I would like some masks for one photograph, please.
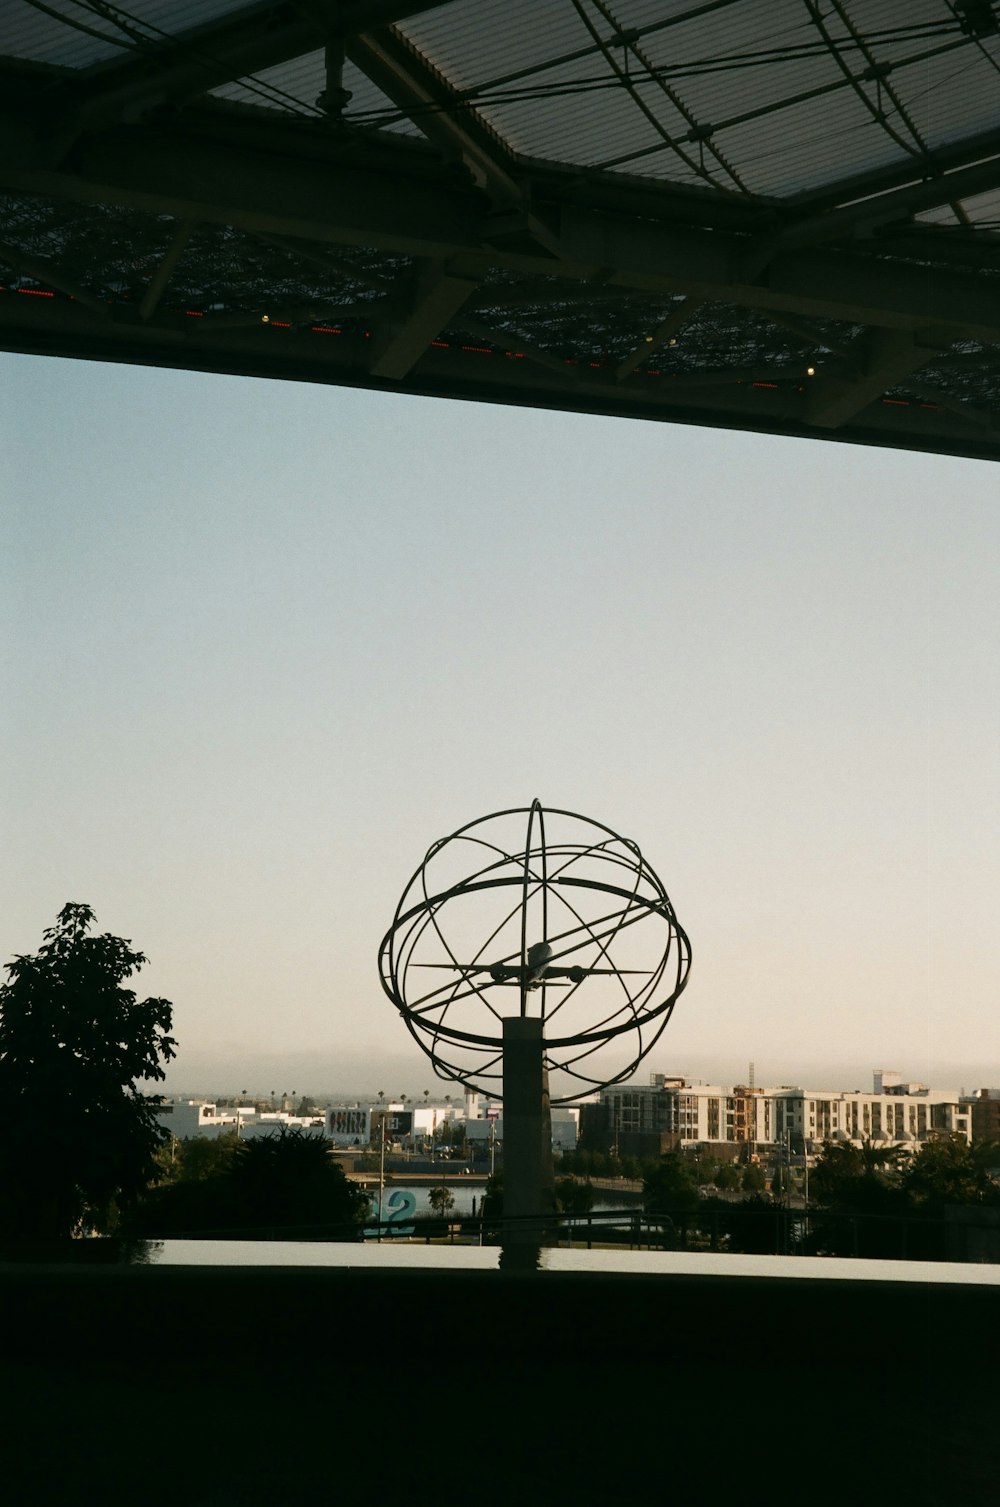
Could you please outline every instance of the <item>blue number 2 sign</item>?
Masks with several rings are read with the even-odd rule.
[[[411,1189],[394,1189],[389,1195],[386,1201],[387,1212],[385,1217],[392,1225],[392,1234],[411,1236],[414,1232],[414,1225],[403,1226],[403,1222],[411,1218],[415,1214],[417,1202],[416,1195]]]
[[[384,1228],[382,1232],[384,1237],[411,1236],[415,1233],[415,1225],[404,1223],[413,1217],[416,1211],[417,1201],[416,1195],[412,1190],[396,1188],[389,1192],[384,1201],[382,1215]],[[364,1228],[363,1234],[366,1239],[376,1238],[379,1233],[377,1224]]]

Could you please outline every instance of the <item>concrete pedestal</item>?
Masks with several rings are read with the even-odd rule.
[[[533,1018],[515,1017],[503,1021],[504,1219],[504,1244],[540,1244],[545,1234],[546,1219],[553,1209],[553,1174],[548,1076],[543,1059],[542,1021]]]

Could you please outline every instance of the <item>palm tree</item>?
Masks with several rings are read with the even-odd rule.
[[[860,1149],[861,1168],[863,1175],[870,1176],[882,1170],[898,1170],[901,1163],[907,1154],[906,1149],[901,1146],[879,1145],[866,1136],[862,1141]]]

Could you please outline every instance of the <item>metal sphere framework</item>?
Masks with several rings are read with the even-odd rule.
[[[565,810],[543,808],[536,799],[529,807],[513,808],[478,819],[433,844],[405,890],[379,952],[381,985],[441,1077],[502,1098],[504,1019],[517,1015],[541,1019],[546,1068],[569,1078],[570,1090],[551,1100],[555,1105],[629,1077],[659,1038],[688,979],[692,951],[661,881],[633,842],[599,822]],[[630,1051],[625,1066],[620,1060],[623,1045]]]

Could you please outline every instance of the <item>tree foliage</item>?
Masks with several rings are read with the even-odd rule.
[[[859,1147],[849,1142],[826,1142],[810,1173],[810,1200],[833,1210],[846,1213],[883,1214],[895,1212],[903,1201],[899,1177],[903,1156],[900,1148],[881,1145],[866,1138]]]
[[[963,1136],[936,1136],[920,1144],[914,1152],[866,1141],[858,1148],[847,1143],[826,1143],[811,1175],[810,1190],[814,1202],[829,1213],[812,1220],[811,1246],[825,1253],[941,1259],[948,1248],[943,1222],[947,1208],[1000,1204],[1000,1192],[992,1171],[998,1159],[997,1148],[983,1142],[967,1143]]]
[[[498,1167],[488,1178],[484,1188],[481,1205],[481,1209],[484,1219],[498,1219],[503,1217],[504,1191],[504,1176],[502,1167]]]
[[[139,999],[122,984],[148,960],[123,937],[88,934],[95,918],[90,906],[71,903],[64,906],[36,955],[20,955],[5,967],[10,980],[0,987],[0,1100],[8,1113],[0,1144],[0,1230],[6,1238],[61,1239],[88,1227],[105,1230],[113,1225],[116,1209],[129,1206],[157,1174],[155,1154],[165,1136],[156,1119],[157,1096],[144,1096],[138,1083],[164,1079],[163,1064],[174,1056],[171,1002],[161,998]]]
[[[235,1131],[227,1131],[211,1137],[202,1135],[182,1139],[172,1138],[156,1155],[161,1171],[160,1182],[167,1183],[201,1181],[227,1172],[239,1150],[241,1143]]]
[[[1000,1203],[1000,1191],[994,1175],[1000,1156],[1000,1148],[988,1141],[975,1141],[970,1144],[959,1134],[928,1140],[906,1170],[902,1184],[912,1205],[929,1213],[939,1213],[947,1206],[986,1204],[995,1206]]]
[[[780,1251],[781,1235],[781,1206],[772,1198],[757,1192],[737,1201],[712,1198],[701,1203],[698,1218],[700,1228],[711,1233],[713,1248],[717,1248],[719,1237],[725,1237],[725,1248],[732,1253],[771,1254]]]
[[[759,1163],[749,1163],[742,1169],[740,1185],[745,1193],[756,1196],[761,1196],[765,1193],[766,1180],[763,1168]]]
[[[555,1187],[555,1195],[556,1207],[558,1211],[571,1216],[584,1216],[592,1210],[594,1202],[594,1192],[592,1183],[570,1176],[556,1178]]]
[[[670,1152],[661,1157],[656,1167],[646,1175],[643,1181],[644,1208],[649,1216],[654,1217],[692,1210],[697,1207],[699,1200],[697,1184],[690,1168],[678,1152]]]
[[[446,1186],[440,1185],[429,1189],[428,1201],[434,1213],[441,1216],[445,1215],[453,1208],[455,1201],[454,1196]]]
[[[215,1235],[224,1238],[265,1238],[282,1233],[286,1238],[356,1239],[369,1212],[369,1198],[346,1178],[342,1168],[331,1159],[326,1138],[314,1132],[280,1126],[276,1132],[228,1146],[215,1171],[207,1170],[152,1189],[129,1221],[129,1233],[150,1238]]]

